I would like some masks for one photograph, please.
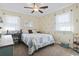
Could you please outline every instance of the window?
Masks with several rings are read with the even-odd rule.
[[[17,16],[4,16],[4,21],[5,19],[4,24],[4,29],[7,30],[16,30],[20,29],[20,18]]]
[[[70,13],[65,13],[58,15],[56,15],[56,31],[72,31],[72,24],[71,17],[71,13],[69,12]]]

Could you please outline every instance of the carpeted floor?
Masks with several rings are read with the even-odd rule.
[[[38,50],[39,51],[37,51],[32,55],[35,56],[79,56],[79,53],[77,53],[71,49],[64,48],[56,44],[55,45],[51,45]],[[14,45],[13,54],[15,56],[28,56],[28,50],[27,46],[21,43],[22,44],[18,44]]]

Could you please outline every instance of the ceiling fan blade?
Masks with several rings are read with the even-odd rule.
[[[32,7],[23,7],[26,8],[32,9]]]
[[[40,7],[40,9],[45,9],[49,7],[47,6],[42,6],[44,7]]]
[[[33,13],[35,11],[33,10],[31,13]]]
[[[43,13],[43,11],[39,10],[40,13]]]

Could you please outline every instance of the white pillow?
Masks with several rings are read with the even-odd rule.
[[[37,33],[37,31],[36,30],[32,30],[33,33]]]
[[[23,33],[29,33],[28,30],[22,30]]]

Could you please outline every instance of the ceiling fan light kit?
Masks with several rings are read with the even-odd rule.
[[[32,10],[37,11],[39,10],[35,8]]]
[[[49,6],[44,6],[40,7],[35,3],[33,3],[33,7],[23,7],[25,8],[32,9],[32,12],[30,13],[38,12],[42,13],[44,12],[40,9],[47,9],[48,7]]]

